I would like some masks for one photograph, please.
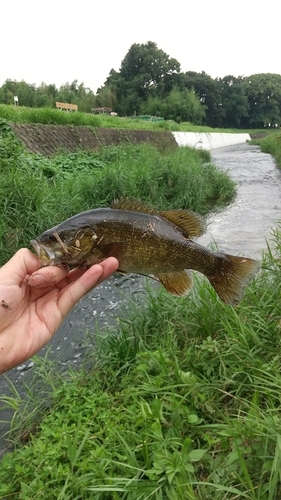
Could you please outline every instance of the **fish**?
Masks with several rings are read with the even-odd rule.
[[[138,200],[122,198],[113,201],[109,207],[92,209],[75,215],[45,232],[30,242],[39,257],[41,267],[45,266],[66,264],[72,267],[82,266],[86,268],[101,261],[110,256],[116,257],[119,262],[118,271],[122,273],[134,273],[152,277],[161,283],[170,294],[178,296],[186,295],[190,292],[193,282],[190,271],[196,271],[204,275],[209,281],[222,301],[232,306],[236,306],[242,300],[246,286],[258,271],[260,267],[258,261],[242,256],[235,256],[212,250],[197,243],[194,239],[202,235],[206,230],[205,219],[191,210],[179,209],[160,211]]]

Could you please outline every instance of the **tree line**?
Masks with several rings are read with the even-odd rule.
[[[188,121],[195,124],[223,128],[250,128],[279,127],[281,123],[281,75],[269,73],[235,77],[231,75],[214,79],[203,71],[201,73],[190,71],[182,72],[178,61],[157,47],[156,43],[150,41],[144,44],[133,44],[122,61],[119,71],[112,69],[103,85],[98,90],[96,94],[77,80],[63,85],[58,89],[54,84],[48,85],[44,83],[37,87],[33,84],[8,80],[0,87],[0,102],[11,105],[14,101],[14,95],[18,96],[20,105],[34,107],[54,107],[56,101],[78,104],[79,111],[91,112],[92,108],[103,106],[112,108],[120,116],[130,116],[147,114],[178,122]]]
[[[91,112],[92,107],[95,107],[97,98],[93,91],[90,89],[85,87],[83,83],[79,84],[77,80],[75,80],[71,83],[63,84],[59,89],[53,84],[46,84],[43,82],[37,87],[33,84],[29,84],[24,81],[18,82],[7,79],[0,89],[0,103],[7,104],[14,104],[14,96],[18,97],[19,106],[24,106],[40,108],[45,107],[55,107],[57,102],[63,102],[77,104],[79,111],[86,112]]]

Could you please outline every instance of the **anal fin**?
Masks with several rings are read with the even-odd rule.
[[[192,278],[188,275],[186,271],[171,273],[162,274],[155,277],[160,281],[167,291],[173,295],[180,296],[186,295],[190,292],[193,283]]]

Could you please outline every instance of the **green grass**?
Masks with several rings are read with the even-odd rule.
[[[64,112],[51,108],[37,108],[19,107],[12,105],[8,105],[0,104],[0,119],[12,122],[33,123],[84,126],[113,128],[130,129],[155,130],[180,131],[203,132],[226,132],[225,129],[215,129],[205,126],[198,126],[188,122],[183,122],[179,124],[171,120],[165,120],[158,122],[150,122],[136,118],[112,116],[106,114],[98,115],[94,115],[80,112],[70,113]],[[244,131],[239,130],[227,129],[229,133],[233,132],[240,133]]]
[[[278,166],[281,168],[281,133],[279,130],[277,133],[273,133],[264,138],[254,142],[258,143],[260,145],[261,149],[264,153],[268,153],[272,155],[275,159]]]
[[[35,432],[25,444],[3,458],[0,468],[0,498],[22,498],[125,500],[178,500],[220,500],[244,498],[250,500],[278,500],[281,496],[281,429],[280,396],[281,388],[280,355],[281,230],[275,230],[275,249],[269,247],[263,261],[262,271],[249,287],[241,305],[234,309],[221,303],[210,286],[198,279],[191,296],[183,298],[170,297],[163,289],[153,292],[148,289],[148,301],[141,307],[135,306],[115,331],[109,331],[106,335],[93,332],[85,337],[87,348],[86,369],[78,373],[59,374],[55,367],[39,360],[35,376],[37,385],[41,378],[49,386],[53,398],[52,409],[41,411],[42,420],[37,420]],[[14,423],[25,429],[24,422],[15,416]],[[17,414],[17,395],[12,402],[6,401],[8,406],[13,404]],[[33,395],[32,405],[39,400]]]
[[[190,148],[175,148],[162,152],[151,146],[143,144],[137,146],[129,144],[104,148],[94,152],[80,152],[69,154],[61,153],[50,159],[26,152],[5,124],[5,129],[0,136],[0,264],[4,263],[18,248],[28,245],[29,240],[37,236],[42,232],[75,214],[85,210],[110,205],[113,199],[122,197],[137,198],[161,209],[180,208],[189,208],[202,214],[228,203],[235,196],[235,186],[226,173],[209,163],[210,157],[208,152],[194,150]]]
[[[16,450],[6,454],[0,464],[0,498],[64,500],[236,500],[279,500],[281,496],[281,418],[280,405],[281,383],[280,299],[281,287],[281,230],[278,225],[262,262],[262,270],[246,291],[245,298],[237,308],[228,307],[219,300],[211,286],[200,279],[195,279],[194,289],[188,297],[174,298],[163,289],[147,288],[147,300],[143,305],[131,303],[130,310],[114,329],[107,332],[84,332],[85,366],[76,371],[60,372],[54,361],[34,357],[36,367],[24,401],[13,386],[11,397],[0,396],[0,404],[13,410],[10,439]],[[233,195],[233,185],[223,173],[208,164],[206,153],[179,149],[162,153],[148,146],[107,148],[95,153],[60,154],[51,160],[26,153],[7,128],[0,138],[0,192],[1,214],[0,231],[1,255],[3,259],[42,230],[83,208],[106,204],[111,196],[137,196],[162,208],[189,205],[203,213],[219,198],[223,204]]]

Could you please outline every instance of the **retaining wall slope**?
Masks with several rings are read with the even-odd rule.
[[[232,133],[216,133],[182,132],[173,132],[173,135],[176,141],[179,146],[188,146],[193,147],[197,149],[201,149],[210,150],[223,147],[237,144],[244,143],[251,140],[250,134],[246,133]]]
[[[138,143],[142,142],[149,143],[161,149],[168,147],[187,146],[202,149],[210,150],[235,144],[243,143],[251,139],[250,134],[246,134],[183,132],[153,131],[103,128],[94,128],[79,126],[38,124],[20,123],[9,123],[17,137],[24,143],[27,150],[31,152],[47,156],[51,156],[55,154],[60,150],[64,150],[68,152],[75,152],[80,149],[83,150],[95,150],[102,146],[117,145],[121,143]]]

